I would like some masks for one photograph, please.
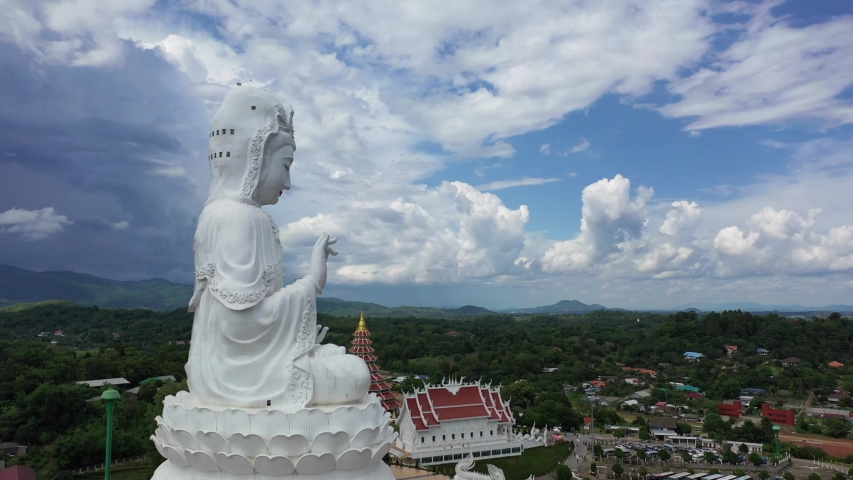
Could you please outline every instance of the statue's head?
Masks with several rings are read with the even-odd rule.
[[[223,199],[237,200],[248,204],[263,205],[276,204],[283,191],[290,189],[290,167],[293,161],[293,154],[296,149],[293,132],[293,110],[282,106],[273,95],[262,89],[248,86],[237,86],[228,92],[212,121],[209,134],[209,156],[212,178],[208,201]]]

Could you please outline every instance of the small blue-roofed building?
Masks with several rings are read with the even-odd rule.
[[[676,387],[676,390],[696,393],[702,390],[698,387],[690,385],[680,385]]]
[[[762,356],[767,356],[769,353],[769,351],[765,349],[761,348],[757,348],[756,353],[757,351],[757,355]]]
[[[684,355],[684,359],[687,361],[697,361],[705,356],[701,353],[695,352],[685,352]]]

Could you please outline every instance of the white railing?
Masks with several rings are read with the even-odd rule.
[[[115,460],[111,462],[111,466],[115,467],[116,466],[125,465],[140,462],[146,460],[146,455],[139,455],[141,456],[131,457]],[[72,470],[70,472],[74,474],[104,470],[106,467],[104,463],[94,465]]]

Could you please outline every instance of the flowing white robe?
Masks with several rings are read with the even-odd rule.
[[[195,312],[190,353],[186,369],[190,391],[207,404],[246,407],[302,408],[311,401],[313,386],[308,354],[316,339],[316,287],[312,281],[303,278],[282,289],[281,246],[276,225],[270,216],[257,206],[232,200],[223,199],[209,202],[200,216],[195,238],[196,286],[189,310]]]

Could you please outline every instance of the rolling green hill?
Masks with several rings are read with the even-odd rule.
[[[23,303],[31,303],[52,300],[63,300],[83,305],[94,305],[113,308],[146,308],[156,310],[169,310],[186,306],[192,293],[193,286],[173,283],[163,279],[155,279],[136,281],[120,281],[67,271],[55,272],[36,272],[6,265],[0,265],[0,307]]]
[[[126,309],[141,308],[162,311],[186,308],[192,293],[192,286],[159,279],[136,281],[120,281],[67,271],[55,272],[37,272],[0,264],[0,308],[20,310],[47,302],[63,301],[81,305],[96,305],[100,307]],[[472,317],[493,314],[489,309],[469,305],[458,308],[444,309],[425,307],[387,307],[373,303],[347,301],[331,297],[319,297],[318,302],[318,312],[342,317],[359,316],[363,307],[366,314],[372,317],[396,317],[443,318]]]

